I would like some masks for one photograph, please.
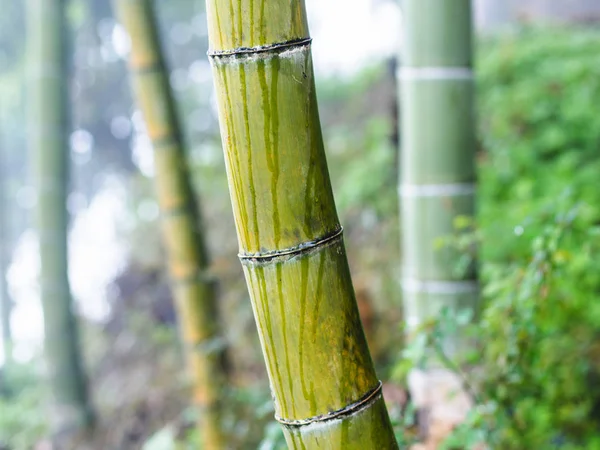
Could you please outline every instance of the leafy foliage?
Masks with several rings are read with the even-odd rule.
[[[596,50],[600,40],[600,34],[594,31],[567,29],[529,30],[485,43],[480,54],[478,69],[478,85],[481,137],[484,150],[480,167],[480,219],[482,230],[485,234],[482,248],[484,261],[508,261],[523,258],[529,249],[527,244],[539,234],[540,228],[533,221],[541,222],[549,206],[561,195],[568,193],[573,201],[582,201],[578,215],[581,223],[593,224],[600,220],[600,210],[598,201],[597,177],[600,170],[600,117],[597,112],[600,95],[600,56]]]
[[[41,406],[47,397],[47,393],[37,374],[33,365],[22,365],[14,363],[3,366],[0,371],[0,449],[4,446],[8,448],[22,449],[31,448],[48,432],[47,411]]]
[[[483,263],[488,302],[479,331],[484,347],[484,363],[490,376],[481,390],[497,409],[497,416],[506,420],[494,425],[502,448],[600,448],[600,437],[597,430],[600,394],[597,384],[600,368],[597,357],[600,349],[600,309],[594,299],[600,289],[599,253],[600,195],[597,184],[600,167],[600,122],[596,109],[600,98],[600,59],[596,50],[600,42],[600,34],[593,30],[552,29],[527,31],[484,45],[479,68],[479,89],[483,139],[486,155],[481,166],[481,227],[483,235]]]

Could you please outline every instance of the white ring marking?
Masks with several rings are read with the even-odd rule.
[[[459,196],[474,195],[476,191],[476,185],[473,183],[455,183],[453,184],[428,184],[424,185],[406,184],[402,184],[399,188],[399,192],[402,197],[435,197],[440,196],[444,197],[453,196]]]
[[[421,293],[449,295],[453,294],[474,293],[479,291],[479,284],[475,281],[423,281],[412,279],[404,279],[402,282],[402,289],[407,292],[414,293]]]
[[[402,80],[471,80],[475,77],[472,69],[468,67],[401,67],[398,72],[398,77]]]

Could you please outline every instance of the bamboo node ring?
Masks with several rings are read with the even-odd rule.
[[[245,55],[269,52],[275,52],[284,50],[291,47],[303,47],[311,44],[312,38],[308,37],[308,38],[295,39],[290,41],[254,47],[242,47],[229,50],[210,50],[206,53],[210,58],[214,58],[239,55]]]
[[[475,280],[448,280],[444,281],[418,280],[409,278],[405,278],[402,282],[402,290],[411,293],[420,293],[444,295],[466,294],[477,293],[480,288],[479,283]]]
[[[461,196],[474,195],[476,192],[476,185],[473,183],[450,183],[446,184],[425,184],[421,185],[413,184],[402,184],[399,189],[399,194],[403,197],[438,197]]]
[[[275,415],[275,419],[284,426],[295,427],[305,426],[314,423],[330,421],[341,417],[351,415],[365,408],[371,404],[382,395],[382,383],[380,380],[377,386],[357,401],[346,406],[338,410],[325,414],[312,417],[305,419],[285,419]]]
[[[239,253],[238,256],[242,263],[266,263],[278,259],[296,256],[300,254],[307,253],[326,245],[341,238],[343,231],[343,227],[339,226],[332,234],[324,236],[312,241],[305,242],[295,247],[255,254],[247,254]]]
[[[474,77],[473,71],[471,67],[411,67],[405,66],[398,69],[398,77],[402,80],[413,80],[417,81],[422,80],[453,80],[458,81],[462,80],[467,81],[472,81]]]

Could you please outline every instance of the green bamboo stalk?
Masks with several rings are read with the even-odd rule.
[[[137,101],[144,116],[149,134],[154,146],[156,174],[156,185],[162,220],[163,236],[168,253],[172,288],[176,302],[182,337],[185,345],[188,364],[194,387],[195,402],[201,409],[200,428],[205,450],[227,448],[222,428],[221,401],[225,381],[222,346],[215,345],[222,341],[218,318],[215,286],[209,272],[209,258],[186,158],[182,133],[176,110],[173,94],[170,87],[168,73],[162,53],[154,8],[151,0],[114,0],[116,10],[131,39],[130,65]]]
[[[275,403],[276,417],[282,425],[289,448],[298,449],[393,449],[397,447],[359,317],[327,167],[318,113],[309,36],[304,1],[207,0],[211,62],[213,67],[227,171],[240,249],[240,256],[249,290]]]
[[[454,221],[459,216],[473,216],[475,211],[475,137],[473,103],[471,0],[440,1],[436,0],[404,0],[405,31],[403,60],[404,66],[399,73],[402,93],[401,133],[402,137],[401,209],[403,236],[403,296],[406,320],[410,330],[435,315],[445,306],[455,310],[467,308],[475,309],[478,301],[478,287],[474,265],[462,274],[455,274],[459,256],[455,250],[437,244],[439,240],[451,236],[455,232]]]
[[[2,330],[2,337],[4,357],[6,363],[12,362],[12,335],[10,322],[12,310],[12,301],[9,295],[6,276],[9,262],[8,237],[8,228],[9,206],[6,200],[7,178],[7,170],[4,144],[6,140],[3,142],[0,135],[0,326]]]
[[[54,404],[52,417],[56,432],[68,432],[92,424],[92,413],[88,400],[87,389],[79,343],[77,324],[72,312],[72,301],[68,279],[67,250],[68,213],[66,209],[69,175],[69,149],[67,137],[68,116],[67,111],[68,102],[65,33],[67,22],[65,18],[66,0],[30,0],[27,4],[30,72],[28,80],[30,97],[29,134],[30,150],[35,159],[35,177],[37,184],[37,208],[36,215],[41,263],[40,286],[45,328],[45,355]]]

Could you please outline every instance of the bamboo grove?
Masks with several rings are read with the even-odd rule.
[[[310,43],[304,1],[291,2],[239,0],[235,1],[209,0],[207,4],[209,27],[210,54],[217,92],[221,130],[242,262],[274,398],[277,419],[283,427],[289,448],[307,449],[320,448],[334,449],[397,448],[396,443],[360,321],[327,169],[317,107]]]
[[[222,428],[221,405],[224,383],[224,357],[222,345],[215,345],[222,341],[217,312],[215,285],[209,271],[209,257],[185,155],[183,138],[164,60],[161,50],[153,4],[151,0],[114,0],[116,10],[131,39],[130,65],[138,104],[143,114],[154,149],[156,173],[156,188],[162,219],[163,236],[168,253],[172,288],[176,302],[182,337],[195,394],[193,399],[200,410],[201,423],[200,428],[204,449],[209,450],[226,448]]]
[[[328,169],[317,102],[309,28],[304,0],[205,0],[212,67],[224,157],[241,261],[274,403],[275,414],[290,449],[327,450],[394,449],[398,446],[361,322]],[[402,136],[400,190],[403,254],[402,285],[405,319],[411,331],[446,307],[476,309],[479,295],[475,264],[459,275],[455,273],[458,252],[435,243],[454,233],[457,218],[475,215],[475,145],[470,1],[404,0],[405,31],[403,59],[398,78],[402,97],[400,132]],[[211,450],[229,449],[226,428],[227,380],[223,331],[219,315],[216,281],[212,275],[205,228],[186,155],[186,146],[158,30],[159,22],[153,0],[113,0],[113,9],[130,37],[129,69],[136,101],[153,146],[156,192],[173,296],[195,405],[198,410],[202,449]],[[67,0],[28,0],[28,135],[37,184],[36,222],[41,263],[40,285],[45,331],[44,351],[55,411],[53,433],[90,428],[94,422],[68,278],[67,236],[69,217],[66,207],[69,186],[68,95],[69,74],[65,41]],[[2,325],[7,357],[10,351],[9,301],[4,277],[0,281],[3,312]],[[5,222],[0,216],[0,266],[5,269]],[[5,199],[0,191],[0,214]]]

